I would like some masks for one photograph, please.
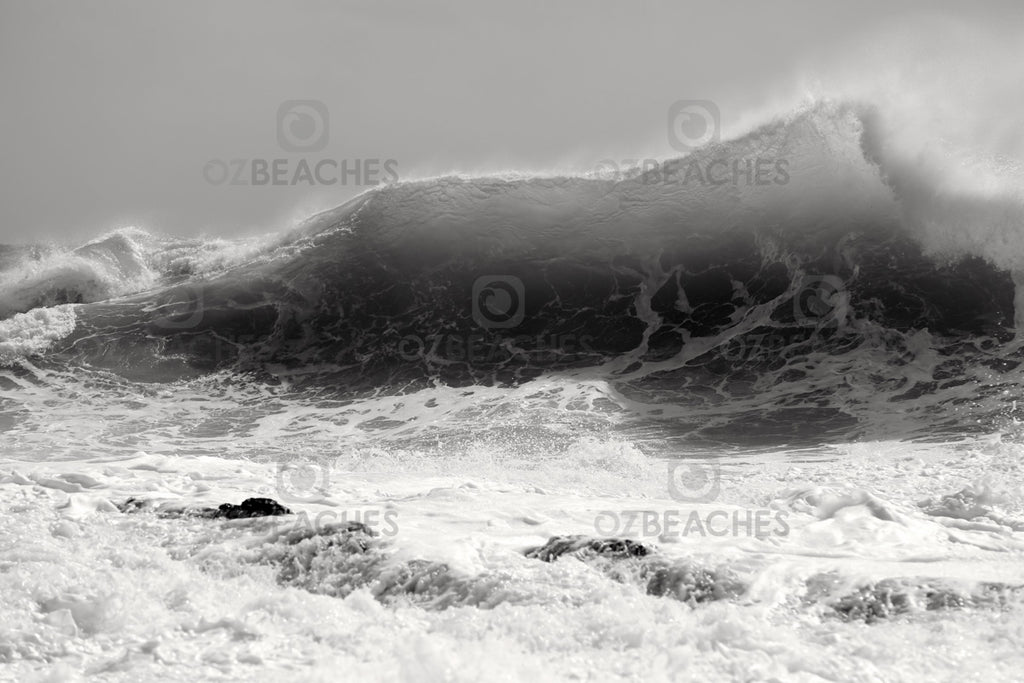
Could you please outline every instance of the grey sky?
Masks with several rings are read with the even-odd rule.
[[[870,35],[895,24],[911,26],[931,15],[947,15],[1001,34],[1024,27],[1024,10],[1013,3],[979,5],[803,2],[412,2],[114,2],[4,2],[0,3],[0,123],[1,243],[84,238],[127,224],[174,234],[233,234],[281,229],[301,215],[339,204],[364,187],[212,186],[203,179],[203,167],[210,159],[302,157],[317,159],[394,158],[402,178],[451,171],[532,170],[592,164],[601,159],[668,153],[665,110],[675,99],[714,99],[728,124],[749,108],[789,90],[806,65],[841,58],[851,44],[870,45]],[[329,106],[330,132],[327,148],[307,155],[285,153],[277,146],[276,115],[282,100],[317,99]]]

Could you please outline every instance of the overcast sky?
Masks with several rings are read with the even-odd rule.
[[[173,234],[233,234],[281,229],[303,215],[341,203],[363,189],[350,177],[346,185],[214,185],[203,176],[209,161],[285,158],[292,172],[300,161],[395,159],[393,170],[406,179],[450,171],[531,170],[586,166],[602,159],[667,153],[666,108],[679,98],[717,101],[727,124],[763,102],[785,95],[807,65],[836,58],[854,44],[871,46],[871,36],[893,25],[912,26],[938,14],[1004,35],[1024,27],[1024,2],[1003,4],[854,2],[499,2],[270,2],[1,1],[0,8],[0,91],[2,95],[0,242],[79,240],[128,224]],[[280,144],[279,108],[293,99],[323,102],[329,115],[324,129],[292,110],[285,144],[321,142],[323,149],[287,151]]]

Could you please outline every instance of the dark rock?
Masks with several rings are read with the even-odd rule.
[[[701,567],[687,562],[672,561],[658,554],[654,548],[628,539],[603,539],[584,536],[554,536],[543,546],[528,550],[525,556],[548,562],[570,555],[586,563],[616,582],[636,585],[644,589],[648,595],[672,598],[693,605],[737,597],[746,592],[747,586],[727,570]]]
[[[248,498],[239,505],[235,505],[227,503],[220,505],[218,509],[210,515],[202,515],[216,518],[236,519],[286,515],[292,514],[291,510],[268,498]]]
[[[148,506],[147,502],[133,497],[128,499],[122,503],[116,504],[117,509],[123,513],[132,513],[140,511]]]
[[[554,561],[567,554],[572,554],[579,558],[599,556],[613,558],[635,558],[644,557],[654,553],[654,549],[635,541],[627,539],[610,538],[604,539],[577,535],[575,536],[559,536],[553,537],[543,546],[526,551],[525,556],[548,562]]]
[[[287,515],[292,514],[291,510],[268,498],[248,498],[239,505],[224,503],[217,508],[203,507],[188,507],[183,505],[165,504],[158,509],[157,514],[162,517],[174,517],[191,516],[212,519],[235,519]],[[155,507],[153,501],[130,498],[116,506],[122,513],[134,513]]]

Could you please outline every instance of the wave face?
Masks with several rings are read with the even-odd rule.
[[[139,231],[116,233],[70,252],[18,253],[0,264],[0,332],[21,340],[6,349],[7,363],[111,372],[135,382],[170,382],[206,376],[260,382],[282,390],[345,398],[402,394],[431,386],[518,386],[550,376],[581,384],[600,383],[608,400],[635,416],[664,425],[687,438],[735,441],[877,434],[923,437],[988,428],[1013,416],[1007,388],[1019,386],[1020,346],[1015,342],[1015,257],[1004,235],[1021,213],[1007,198],[929,193],[938,171],[916,167],[889,150],[884,128],[869,109],[823,103],[772,122],[744,136],[624,177],[441,178],[377,188],[273,241],[242,243],[159,240]],[[41,308],[71,304],[76,320],[71,332],[65,315],[56,323],[37,314]],[[959,238],[944,217],[965,228]]]

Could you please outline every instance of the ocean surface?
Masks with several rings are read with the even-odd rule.
[[[276,234],[246,239],[180,239],[137,228],[117,228],[84,244],[0,246],[0,678],[54,680],[649,680],[837,681],[1018,679],[1024,667],[1024,448],[1022,444],[1024,247],[1017,171],[903,154],[898,135],[870,107],[820,101],[768,119],[744,134],[651,167],[559,175],[450,176],[384,185]],[[274,498],[292,514],[246,519],[211,519],[195,511],[252,498]]]

